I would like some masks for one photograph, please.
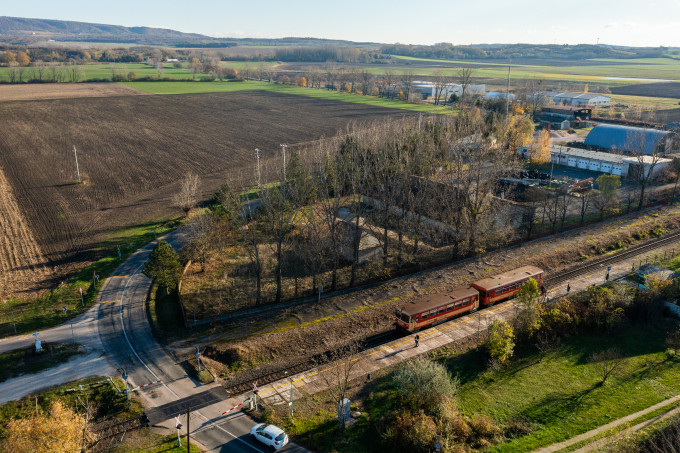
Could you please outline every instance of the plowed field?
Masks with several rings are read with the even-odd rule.
[[[265,158],[279,152],[279,143],[294,144],[334,135],[352,121],[365,121],[390,116],[401,116],[407,113],[399,110],[265,92],[67,99],[0,103],[0,166],[13,190],[21,213],[30,227],[43,254],[60,274],[71,270],[73,265],[91,260],[91,247],[118,229],[169,213],[170,199],[176,190],[177,182],[190,170],[202,176],[202,190],[206,196],[215,191],[228,173],[238,174],[240,169],[253,164],[255,146],[262,151]],[[74,144],[77,148],[83,184],[75,184]],[[0,251],[4,256],[13,253],[3,245]]]
[[[0,171],[0,251],[0,301],[10,297],[21,295],[25,288],[41,287],[49,277],[49,266],[38,245],[33,234],[20,210],[13,192],[2,171]]]
[[[134,95],[146,95],[146,93],[121,84],[109,83],[46,83],[44,84],[16,84],[0,85],[0,102],[11,101],[38,100],[92,97],[127,96]]]

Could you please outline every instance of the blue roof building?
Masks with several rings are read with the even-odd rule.
[[[666,143],[662,143],[670,132],[653,129],[625,126],[619,125],[601,124],[596,126],[590,131],[585,140],[585,145],[595,146],[599,148],[609,150],[614,149],[631,152],[641,152],[647,155],[652,155],[660,144],[661,146],[660,152],[666,152]]]

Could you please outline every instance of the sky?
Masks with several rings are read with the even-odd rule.
[[[398,0],[346,0],[341,2],[272,0],[135,0],[119,0],[112,2],[85,0],[36,0],[23,2],[3,0],[1,15],[34,18],[69,20],[129,26],[146,26],[167,28],[217,37],[255,38],[308,37],[387,43],[428,44],[447,42],[458,45],[486,43],[603,44],[638,46],[680,46],[680,0],[571,0],[567,2],[555,2],[531,0],[482,0],[477,2],[456,0],[431,0],[426,2]]]

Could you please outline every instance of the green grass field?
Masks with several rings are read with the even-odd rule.
[[[244,82],[124,82],[124,84],[133,88],[153,94],[165,95],[171,94],[207,93],[216,92],[265,91],[289,94],[354,103],[419,112],[437,114],[444,114],[453,112],[450,107],[437,106],[426,104],[410,104],[399,100],[382,98],[317,89],[307,88],[256,81],[247,81]]]
[[[480,449],[486,452],[527,452],[562,441],[646,408],[680,393],[680,361],[666,354],[665,338],[666,330],[676,325],[671,320],[648,325],[622,325],[613,331],[574,335],[565,339],[542,359],[534,350],[518,351],[508,366],[497,371],[487,369],[487,355],[474,349],[462,354],[445,349],[433,354],[461,381],[456,398],[460,412],[470,417],[476,414],[488,415],[501,426],[516,420],[531,429],[526,435]],[[368,383],[364,393],[371,395],[364,401],[362,410],[367,417],[362,416],[342,441],[338,438],[332,411],[317,410],[304,414],[300,410],[295,425],[287,426],[303,444],[332,451],[357,453],[380,452],[385,448],[376,434],[376,426],[391,410],[400,410],[400,396],[391,385],[389,376]],[[623,364],[618,373],[601,385],[598,367],[588,359],[592,355],[609,347],[617,347],[622,355]],[[646,420],[661,412],[657,411],[636,420]],[[312,401],[324,401],[324,396],[313,396]],[[279,421],[286,426],[286,419]]]
[[[157,77],[158,75],[155,67],[140,63],[97,63],[79,66],[83,69],[83,80],[104,79],[111,80],[113,74],[122,75],[127,76],[130,72],[134,73],[136,78]],[[193,80],[193,75],[188,67],[180,68],[174,68],[172,64],[166,62],[161,77],[179,80]],[[240,72],[246,66],[254,70],[258,68],[262,65],[266,68],[276,65],[275,62],[226,61],[221,63],[222,66],[234,68]],[[9,73],[10,69],[6,67],[0,67],[0,82],[10,82]],[[24,68],[24,81],[36,77],[33,67]],[[207,76],[204,74],[196,74],[196,80]],[[71,80],[67,75],[66,80]],[[187,62],[183,64],[187,67]],[[49,69],[47,72],[49,78]]]
[[[601,61],[605,63],[618,63],[616,64],[590,65],[556,66],[512,64],[511,78],[535,78],[607,82],[620,84],[624,82],[631,83],[636,81],[610,79],[614,77],[623,79],[630,78],[680,80],[680,60],[665,58],[650,58],[648,59],[596,59],[591,61]],[[506,77],[508,63],[491,63],[470,61],[422,59],[411,57],[393,56],[393,58],[407,62],[430,63],[442,62],[452,64],[468,65],[475,68],[475,76],[499,78]],[[457,69],[445,69],[441,72],[456,73]],[[498,65],[499,69],[487,69]],[[421,74],[421,68],[413,70]],[[434,69],[426,69],[431,73]]]

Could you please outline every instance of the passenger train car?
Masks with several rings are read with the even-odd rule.
[[[526,266],[495,276],[479,280],[466,287],[458,287],[446,293],[428,295],[414,300],[397,309],[395,323],[397,327],[407,331],[416,331],[448,320],[456,316],[477,310],[480,306],[484,307],[512,297],[516,295],[521,285],[531,278],[535,279],[539,286],[543,284],[543,270],[533,266]]]

